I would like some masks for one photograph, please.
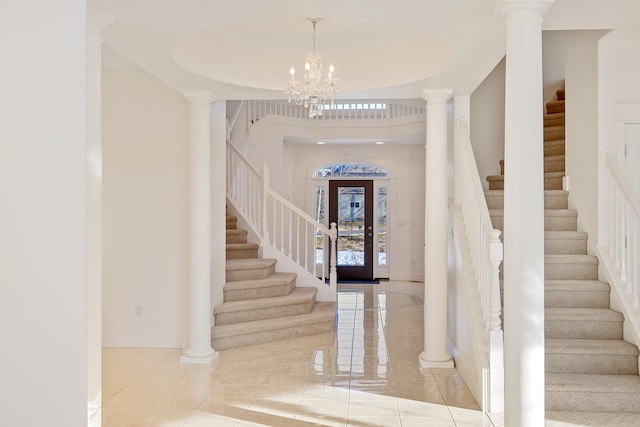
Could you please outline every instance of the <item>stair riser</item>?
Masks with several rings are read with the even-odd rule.
[[[609,308],[610,300],[610,292],[588,291],[578,291],[574,290],[568,291],[545,290],[545,307],[550,308]]]
[[[544,231],[575,231],[577,228],[577,217],[573,216],[561,216],[559,217],[545,217],[544,222]],[[503,230],[504,220],[503,216],[492,215],[491,218],[493,227],[498,229]]]
[[[568,353],[564,354],[558,353],[551,354],[547,353],[545,357],[545,372],[550,373],[563,373],[613,375],[638,375],[638,356],[628,355],[606,354],[580,354]]]
[[[551,255],[556,254],[574,254],[578,255],[587,253],[587,243],[586,239],[574,240],[545,239],[544,247],[545,249],[545,254]]]
[[[552,114],[565,112],[565,102],[563,101],[553,101],[546,104],[547,114]]]
[[[562,190],[563,188],[563,182],[562,177],[556,177],[552,178],[545,178],[544,181],[544,190]]]
[[[236,259],[240,259],[257,258],[258,256],[258,249],[232,249],[234,250],[227,249],[226,254],[226,260]]]
[[[546,141],[563,140],[565,137],[565,127],[563,126],[555,126],[553,127],[545,127],[544,130],[544,141]]]
[[[227,218],[226,223],[226,229],[229,230],[236,229],[237,227],[237,219],[231,219]]]
[[[560,279],[561,280],[597,280],[598,272],[598,268],[597,264],[569,263],[545,263],[545,267],[544,278],[548,280]]]
[[[544,183],[544,190],[562,190],[563,184],[562,177],[555,177],[553,178],[545,178]],[[504,190],[504,181],[489,181],[489,190]]]
[[[238,244],[247,243],[247,235],[246,233],[242,234],[233,234],[227,233],[226,239],[226,243],[229,244]]]
[[[233,313],[227,313],[215,315],[215,324],[219,326],[252,321],[261,320],[297,315],[305,314],[309,313],[315,304],[315,300],[311,300],[304,303],[253,310],[249,310]]]
[[[222,350],[274,341],[287,339],[295,337],[312,335],[335,331],[335,320],[320,322],[312,324],[274,330],[220,338],[212,338],[212,347],[218,350]]]
[[[605,321],[579,321],[557,320],[545,320],[545,338],[576,339],[622,339],[623,330],[622,322],[614,321],[609,322]]]
[[[626,412],[637,413],[640,406],[640,394],[622,393],[601,393],[570,391],[551,391],[547,390],[545,397],[545,408],[549,411],[593,412]]]
[[[262,268],[239,270],[226,270],[226,281],[228,282],[244,280],[265,279],[269,277],[275,273],[275,265],[267,268]]]
[[[554,143],[549,142],[545,142],[544,147],[544,156],[548,156],[563,155],[565,154],[565,148],[564,139],[561,143],[553,142]]]
[[[552,195],[544,194],[544,209],[568,209],[568,194]],[[485,197],[487,201],[488,209],[504,209],[504,199],[503,195],[486,195]]]
[[[564,172],[565,170],[565,163],[564,159],[560,160],[558,160],[546,158],[544,162],[544,171],[545,173],[552,172]]]
[[[565,118],[564,116],[560,117],[556,117],[550,116],[552,117],[545,117],[544,120],[544,125],[545,127],[558,126],[564,126],[565,124]]]
[[[295,282],[290,283],[290,284],[259,288],[253,288],[249,289],[224,291],[224,302],[231,302],[265,298],[285,296],[291,293],[295,287]]]

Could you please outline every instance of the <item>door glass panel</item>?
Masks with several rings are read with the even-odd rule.
[[[353,187],[338,187],[338,240],[337,244],[338,250],[338,265],[351,266],[364,266],[364,239],[365,229],[364,224],[365,202],[365,187],[355,186]]]
[[[379,187],[378,190],[378,260],[378,266],[387,266],[387,187]]]

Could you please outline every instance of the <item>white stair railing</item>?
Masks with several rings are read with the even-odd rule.
[[[621,295],[624,305],[628,304],[626,315],[634,315],[633,323],[638,324],[640,317],[639,313],[640,307],[640,201],[629,186],[626,178],[617,163],[613,154],[606,150],[602,155],[609,186],[608,202],[609,218],[609,257],[613,260],[614,266],[625,289],[626,295]]]
[[[269,174],[266,164],[263,167],[263,181],[264,185],[262,235],[264,244],[270,244],[323,282],[328,278],[331,287],[335,289],[337,282],[336,257],[336,248],[337,228],[336,223],[331,223],[330,228],[328,228],[294,205],[269,187]],[[329,249],[328,256],[325,248]]]
[[[330,288],[335,289],[337,283],[336,252],[337,229],[334,222],[329,229],[314,219],[269,187],[269,172],[265,164],[261,174],[251,165],[233,145],[234,127],[243,122],[236,116],[229,124],[227,150],[227,198],[260,239],[262,244],[273,246],[301,268],[305,270],[324,283],[328,276]]]
[[[500,239],[501,231],[493,228],[471,144],[467,125],[464,119],[457,119],[456,124],[457,137],[455,139],[455,205],[460,214],[469,249],[470,261],[473,268],[473,279],[481,308],[483,325],[481,340],[485,346],[488,375],[484,393],[487,398],[487,409],[493,412],[500,412],[504,401],[503,380],[503,335],[501,317],[502,309],[499,274],[499,267],[503,259],[503,245]]]

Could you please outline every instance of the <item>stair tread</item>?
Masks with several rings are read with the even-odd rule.
[[[546,373],[545,377],[546,391],[570,391],[574,392],[587,391],[598,393],[608,392],[640,394],[640,375],[594,374]]]
[[[245,322],[219,326],[213,326],[211,333],[211,337],[217,339],[227,337],[254,333],[306,325],[324,321],[330,321],[335,319],[336,306],[336,302],[324,302],[320,301],[315,303],[310,313],[306,314],[276,318]]]
[[[227,229],[226,232],[228,234],[248,234],[248,231],[243,229]]]
[[[566,263],[577,264],[598,264],[598,260],[596,256],[589,255],[575,254],[550,254],[544,255],[545,259],[545,264],[562,264]]]
[[[275,274],[265,279],[256,279],[246,280],[227,282],[224,286],[224,290],[239,290],[250,289],[274,286],[285,285],[296,279],[296,273],[281,272],[281,273],[276,272]]]
[[[314,299],[318,290],[314,287],[297,287],[289,295],[276,297],[262,298],[257,299],[227,302],[217,305],[214,310],[214,314],[219,314],[236,312],[250,310],[256,310],[266,308],[280,307],[288,305],[307,303]]]
[[[578,211],[571,209],[544,209],[544,217],[564,217],[562,216],[571,217],[578,217]],[[489,209],[490,216],[503,216],[504,212],[504,209]]]
[[[580,231],[545,231],[545,240],[588,240],[588,233]]]
[[[560,160],[564,161],[565,159],[565,155],[563,154],[559,155],[556,155],[544,156],[544,161],[560,161]]]
[[[596,280],[571,280],[551,279],[547,279],[545,282],[545,291],[549,290],[558,291],[564,290],[567,291],[599,291],[606,292],[611,290],[610,286],[608,283]]]
[[[565,190],[544,190],[544,195],[547,196],[568,196],[569,192]],[[504,196],[504,190],[485,190],[485,196]]]
[[[228,243],[226,244],[226,248],[227,250],[242,249],[255,249],[259,248],[259,245],[255,243]]]
[[[619,322],[625,320],[622,314],[616,311],[606,308],[545,308],[545,321],[549,320],[556,321],[568,320],[573,321],[589,321],[593,322],[598,321],[605,321],[610,322],[614,321]]]
[[[564,117],[566,116],[566,112],[559,112],[555,113],[545,113],[543,117],[546,118],[559,118]]]
[[[546,179],[553,178],[557,178],[564,177],[565,173],[566,172],[559,171],[561,172],[545,172],[544,174],[544,178]],[[504,175],[490,175],[486,177],[486,181],[490,182],[493,181],[499,181],[504,180]],[[484,190],[487,191],[505,191],[503,190]],[[561,190],[544,190],[547,191],[563,191]]]
[[[640,354],[638,347],[623,340],[610,340],[588,339],[559,339],[547,338],[545,341],[545,352],[556,354],[587,354],[610,355],[634,355],[636,356]]]
[[[261,258],[250,258],[246,259],[242,259],[226,260],[226,270],[228,271],[247,270],[259,268],[267,268],[272,266],[277,263],[277,259]]]

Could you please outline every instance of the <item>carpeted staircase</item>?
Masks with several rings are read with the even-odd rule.
[[[237,229],[237,217],[227,216],[226,253],[226,283],[224,287],[224,302],[214,308],[215,326],[211,329],[212,345],[214,349],[221,350],[301,336],[333,331],[335,327],[336,306],[335,302],[316,302],[317,289],[312,287],[296,287],[296,274],[276,272],[276,260],[258,258],[258,244],[247,243],[247,231]]]
[[[558,91],[558,101],[547,103],[547,114],[544,119],[545,151],[545,331],[546,409],[558,411],[593,412],[640,412],[640,377],[638,373],[638,347],[623,340],[623,315],[610,309],[609,285],[598,280],[598,259],[587,254],[587,233],[577,231],[577,211],[568,209],[568,192],[561,190],[564,171],[564,91]],[[494,228],[503,229],[503,181],[501,176],[487,177],[491,188],[485,193]]]

